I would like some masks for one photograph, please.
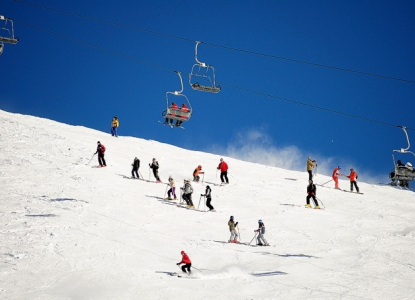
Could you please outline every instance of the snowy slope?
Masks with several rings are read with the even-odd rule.
[[[154,156],[160,162],[160,176],[164,182],[171,174],[179,187],[185,178],[190,178],[195,167],[201,163],[205,172],[204,182],[218,183],[216,171],[220,156],[182,149],[154,141],[128,137],[113,138],[109,134],[82,127],[67,125],[44,119],[0,111],[0,178],[1,182],[0,199],[1,244],[0,299],[289,299],[415,299],[415,196],[413,192],[358,182],[363,195],[334,190],[332,182],[318,189],[317,196],[324,201],[325,210],[304,209],[308,174],[304,172],[297,172],[225,158],[230,167],[230,185],[222,187],[212,185],[213,205],[218,212],[214,213],[188,210],[163,200],[167,185],[123,178],[130,175],[131,164],[136,156],[141,160],[141,173],[148,180],[148,164]],[[266,237],[271,247],[255,247],[225,243],[229,238],[228,221],[231,214],[239,224],[242,242],[248,242],[253,238],[258,219],[263,219],[267,229]],[[181,259],[180,250],[188,252],[195,268],[192,276],[183,278],[168,276],[168,272],[180,271],[176,264]],[[99,139],[106,147],[107,168],[92,168],[98,164],[96,155],[88,166]],[[203,184],[193,184],[195,191],[193,199],[197,207]],[[325,183],[330,177],[318,175],[314,182]],[[340,180],[341,188],[348,188],[348,181]]]

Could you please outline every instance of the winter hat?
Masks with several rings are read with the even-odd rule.
[[[153,158],[153,161],[157,160],[155,159],[157,158]]]
[[[338,169],[341,169],[340,165],[339,167],[338,165]]]
[[[181,253],[182,255],[185,254],[185,251],[182,250]]]
[[[258,223],[262,223],[262,222],[261,218],[259,221],[258,219]]]
[[[230,216],[230,220],[233,220],[235,218],[232,216]]]
[[[210,189],[210,186],[208,185],[205,187],[208,189]]]
[[[97,144],[100,144],[100,141],[98,141]]]
[[[200,169],[202,169],[202,166],[200,165],[197,167]]]

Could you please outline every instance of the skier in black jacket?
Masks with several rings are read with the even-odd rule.
[[[155,158],[153,158],[152,163],[153,164],[149,164],[149,166],[152,170],[153,168],[153,174],[156,179],[158,183],[161,183],[161,181],[158,175],[159,164],[158,163]]]
[[[135,178],[139,179],[138,170],[140,166],[140,161],[136,156],[132,165],[133,166],[132,173],[132,177]],[[136,178],[135,176],[136,174]]]
[[[312,180],[309,180],[309,184],[307,187],[307,194],[308,194],[306,198],[306,203],[307,201],[306,207],[310,208],[311,207],[310,202],[310,198],[313,198],[315,205],[315,209],[319,209],[319,206],[316,197],[316,186],[314,185]]]
[[[205,194],[201,194],[201,196],[205,196],[206,198],[206,205],[209,209],[209,211],[214,212],[215,212],[214,208],[211,204],[211,189],[208,184],[206,187]]]

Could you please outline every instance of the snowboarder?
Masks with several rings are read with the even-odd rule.
[[[342,175],[344,175],[340,173],[341,166],[337,166],[333,171],[332,176],[333,181],[334,179],[335,185],[335,189],[339,189],[338,177]]]
[[[228,166],[226,162],[221,157],[219,166],[216,168],[221,171],[220,177],[221,179],[222,184],[224,184],[226,179],[226,184],[230,183],[229,182],[227,175]]]
[[[358,194],[359,192],[359,187],[357,185],[356,178],[357,180],[358,176],[356,172],[355,172],[353,168],[350,169],[350,175],[345,177],[348,177],[350,180],[350,191],[353,192],[353,184],[355,187]]]
[[[199,174],[203,174],[205,173],[200,170],[202,170],[202,166],[200,165],[194,170],[193,175],[193,181],[198,182],[199,182],[200,178]]]
[[[161,181],[158,174],[159,165],[155,158],[154,157],[151,164],[149,164],[149,166],[152,170],[153,168],[153,174],[156,179],[157,182],[160,183],[161,183]]]
[[[192,201],[192,197],[193,189],[190,183],[190,180],[184,180],[184,187],[180,188],[183,190],[183,194],[182,196],[186,203],[188,208],[194,208],[193,202]]]
[[[191,261],[188,256],[185,252],[186,251],[181,251],[182,258],[181,262],[177,263],[178,267],[180,264],[184,264],[181,268],[183,272],[189,275],[191,274]]]
[[[310,202],[310,198],[313,198],[313,200],[315,204],[315,208],[318,209],[319,209],[319,206],[316,197],[316,189],[317,189],[315,185],[314,185],[312,180],[309,180],[309,184],[307,187],[307,194],[308,194],[306,198],[306,206],[307,208],[311,208]]]
[[[98,157],[99,167],[106,167],[106,162],[104,158],[104,154],[106,149],[104,145],[99,142],[101,141],[98,141],[97,144],[97,149],[95,153],[96,155],[98,152]]]
[[[206,205],[209,209],[209,211],[214,212],[215,212],[214,208],[211,204],[211,189],[208,184],[206,187],[205,194],[202,194],[200,195],[206,197]]]
[[[170,189],[168,191],[168,198],[166,199],[171,200],[173,200],[173,198],[170,196],[173,195],[174,197],[174,200],[177,200],[176,194],[175,191],[175,182],[173,178],[171,177],[173,176],[169,176],[169,183]]]
[[[228,222],[229,229],[231,233],[231,237],[230,238],[229,243],[238,243],[238,234],[235,229],[238,224],[238,222],[235,223],[234,221],[234,217],[232,216],[230,216],[230,220]]]
[[[269,245],[264,237],[265,231],[265,226],[261,219],[258,221],[259,227],[260,228],[254,231],[258,233],[257,240],[257,245],[264,246],[262,245],[269,246]]]
[[[140,161],[136,156],[132,164],[133,167],[132,172],[132,177],[135,178],[139,179],[138,170],[140,166]],[[136,178],[135,176],[136,174]]]
[[[307,165],[307,171],[309,175],[309,180],[312,180],[313,175],[312,173],[314,166],[318,167],[317,166],[316,160],[311,160],[310,156],[309,158],[308,156]]]
[[[114,116],[111,123],[111,132],[112,136],[118,137],[117,133],[117,129],[119,126],[119,121],[117,117],[118,116]]]

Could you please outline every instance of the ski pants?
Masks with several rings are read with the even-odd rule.
[[[183,194],[183,198],[187,204],[187,205],[194,206],[192,201],[192,197],[191,195],[193,194],[189,193],[187,194]]]
[[[104,158],[104,154],[100,153],[98,153],[98,161],[100,166],[106,166],[106,162]]]
[[[173,194],[174,198],[176,198],[175,187],[171,187],[168,191],[168,197],[172,196],[170,195]]]
[[[332,177],[335,183],[335,188],[338,189],[339,189],[338,178],[339,177],[334,176]]]
[[[353,184],[355,187],[357,192],[359,192],[359,189],[357,185],[356,181],[351,181],[350,184],[350,190],[353,191]]]
[[[257,244],[260,244],[267,245],[268,243],[264,237],[264,235],[260,232],[258,232],[257,240]]]
[[[200,176],[192,176],[194,177],[193,181],[198,182],[199,182],[200,178]]]
[[[132,177],[135,177],[136,174],[136,178],[139,178],[138,171],[138,169],[134,168],[132,170]]]
[[[315,195],[313,195],[309,194],[308,196],[307,194],[306,200],[307,204],[310,204],[310,198],[313,198],[313,200],[315,204],[315,206],[318,206],[318,203],[316,199]]]
[[[230,241],[237,241],[238,235],[236,231],[237,230],[232,230],[231,233]]]
[[[112,136],[117,136],[117,127],[113,127],[112,126],[111,131]]]
[[[191,269],[190,271],[191,265],[191,263],[190,263],[183,265],[181,268],[184,273],[187,273],[191,274]],[[187,272],[186,271],[187,268]]]
[[[309,180],[312,180],[313,175],[312,174],[312,170],[307,170],[307,171],[309,175]]]
[[[158,173],[158,169],[154,169],[153,167],[153,174],[157,181],[161,181],[160,180]]]
[[[226,183],[230,183],[229,182],[227,175],[227,171],[223,171],[222,173],[221,171],[220,178],[222,183],[224,183],[224,178],[226,181]]]
[[[208,197],[206,200],[206,206],[211,210],[215,209],[214,208],[211,204],[211,197]]]

